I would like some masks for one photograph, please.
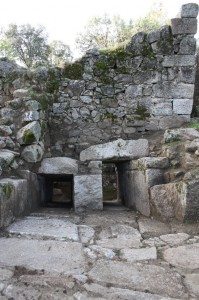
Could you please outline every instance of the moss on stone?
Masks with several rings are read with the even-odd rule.
[[[31,144],[35,142],[35,137],[32,131],[28,129],[24,131],[23,136],[23,140],[25,144]]]
[[[146,57],[150,59],[154,59],[155,57],[155,55],[150,45],[146,43],[143,45],[143,47],[141,51],[141,55],[144,57]]]
[[[140,120],[146,120],[146,118],[150,117],[150,116],[149,112],[148,112],[146,107],[142,105],[138,105],[136,110],[135,111],[135,119]]]
[[[9,199],[13,190],[13,186],[9,183],[8,183],[4,185],[3,185],[2,189],[4,194],[5,194],[6,198]]]
[[[62,75],[64,78],[68,78],[72,80],[81,80],[82,78],[83,72],[82,68],[82,64],[79,62],[74,62],[76,63],[66,65],[63,70],[62,73]]]

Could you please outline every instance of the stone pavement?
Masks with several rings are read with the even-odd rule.
[[[11,225],[1,234],[0,241],[0,300],[12,299],[17,300],[60,300],[65,299],[76,300],[97,299],[146,300],[193,299],[199,299],[199,224],[161,223],[135,214],[135,212],[112,207],[101,212],[78,215],[66,210],[55,210],[48,209],[40,211],[17,221]]]

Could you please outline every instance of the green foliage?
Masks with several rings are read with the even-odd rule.
[[[107,119],[116,120],[118,117],[112,113],[106,113],[102,115],[102,119],[106,119],[105,118]]]
[[[52,66],[60,67],[63,68],[66,63],[70,63],[72,59],[72,53],[70,47],[59,40],[55,40],[49,45],[50,47],[49,61]]]
[[[150,59],[154,59],[155,57],[155,55],[150,45],[148,44],[144,44],[141,52],[142,56],[147,57]]]
[[[199,119],[197,118],[192,118],[190,122],[187,127],[192,128],[199,129]]]
[[[135,119],[140,120],[146,120],[146,118],[150,117],[150,114],[148,112],[146,107],[142,105],[138,105],[135,111]]]
[[[83,71],[82,68],[82,64],[80,62],[76,62],[72,64],[69,64],[65,65],[65,66],[62,72],[62,76],[66,78],[68,78],[74,80],[81,80],[82,78]]]
[[[57,91],[58,91],[59,87],[59,81],[56,75],[56,70],[54,69],[49,69],[48,72],[48,77],[46,83],[46,92],[49,93],[53,93]]]
[[[9,199],[13,190],[13,186],[9,183],[8,183],[4,185],[3,184],[2,190],[3,188],[3,193],[4,193],[7,199]]]
[[[35,137],[32,131],[28,129],[24,131],[23,136],[23,140],[25,144],[31,144],[35,142]]]

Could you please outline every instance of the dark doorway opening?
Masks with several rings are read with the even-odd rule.
[[[103,203],[105,206],[108,205],[122,205],[122,202],[120,197],[118,181],[118,175],[117,164],[113,162],[103,162],[102,167],[102,176],[103,196]]]
[[[73,208],[73,175],[66,175],[46,174],[41,174],[38,176],[39,178],[41,194],[41,202],[42,206],[47,207],[58,207]]]
[[[124,161],[108,162],[104,161],[102,165],[102,175],[103,197],[103,205],[106,206],[112,205],[115,206],[124,206],[129,208],[134,209],[134,184],[133,173],[130,166],[130,161]]]

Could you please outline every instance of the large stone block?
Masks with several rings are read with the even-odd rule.
[[[190,115],[192,111],[193,105],[193,99],[174,99],[173,102],[173,112],[180,115],[184,115],[186,114]]]
[[[84,175],[74,176],[74,205],[75,211],[82,212],[80,211],[93,210],[102,210],[103,208],[102,183],[102,175],[98,174],[100,175]]]
[[[0,180],[0,228],[6,226],[8,226],[15,218],[20,216],[26,213],[27,211],[28,204],[27,193],[27,180],[21,179],[15,179],[5,178]]]
[[[199,138],[199,131],[193,128],[180,128],[178,129],[166,130],[164,134],[164,142],[166,143],[183,140],[187,140],[191,141],[197,138]]]
[[[171,103],[167,102],[163,102],[165,103],[157,103],[152,106],[150,110],[150,113],[155,116],[171,116],[173,113],[172,107],[172,103],[170,102]]]
[[[149,148],[148,146],[148,142],[146,139],[130,140],[127,141],[120,139],[117,140],[112,142],[92,146],[84,150],[80,153],[80,159],[81,161],[92,160],[115,160],[113,161],[120,160],[131,159],[143,157],[148,155]]]
[[[169,161],[167,157],[144,157],[142,158],[137,160],[137,166],[145,169],[149,168],[150,169],[164,169],[169,167]]]
[[[194,84],[190,84],[180,83],[177,84],[172,82],[166,81],[165,82],[161,82],[157,84],[154,85],[153,94],[154,97],[163,98],[169,98],[169,99],[173,98],[180,99],[182,98],[189,99],[193,98],[194,90]]]
[[[41,127],[38,121],[33,121],[20,129],[17,134],[17,140],[21,145],[28,144],[33,144],[34,142],[38,142],[41,136]]]
[[[40,145],[34,144],[35,145],[30,145],[24,148],[21,154],[22,158],[27,162],[34,163],[42,160],[43,154],[44,156],[44,151],[42,147]]]
[[[184,18],[197,18],[198,14],[198,4],[194,3],[190,3],[182,5],[181,12],[181,17]]]
[[[181,18],[174,18],[176,19],[171,19],[171,23],[172,33],[173,35],[188,34],[196,34],[197,32],[197,20],[194,18],[185,18],[179,19]]]
[[[195,64],[195,56],[193,55],[173,55],[169,56],[165,56],[162,65],[165,67],[177,67],[190,66],[194,66]]]
[[[52,158],[44,158],[39,169],[38,173],[43,174],[77,174],[78,170],[78,162],[77,160],[65,157],[56,157]]]

